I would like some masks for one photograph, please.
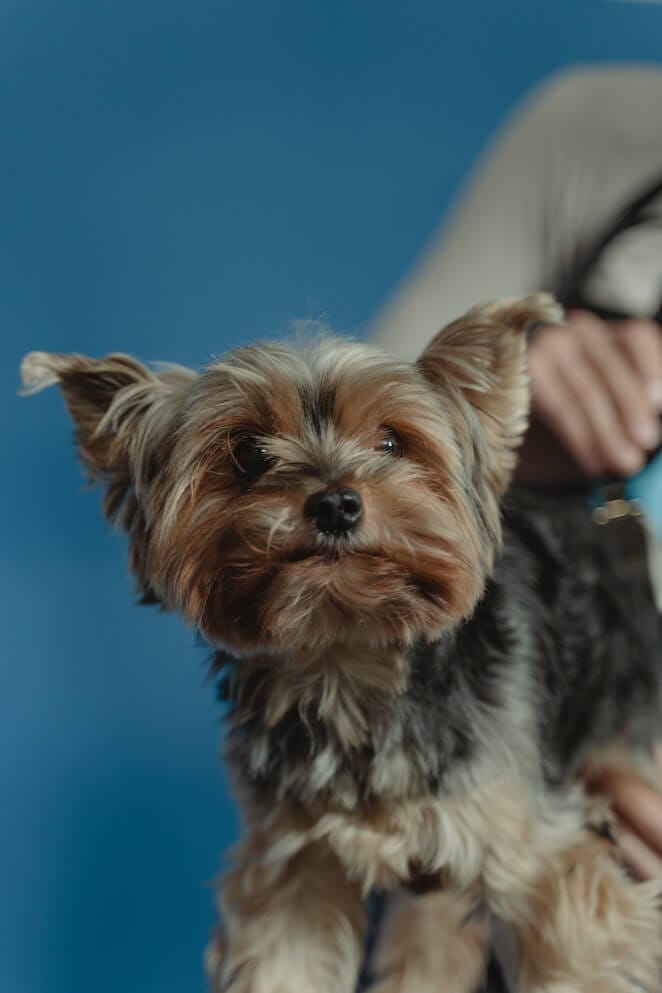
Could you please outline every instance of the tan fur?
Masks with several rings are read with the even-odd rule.
[[[510,480],[515,463],[517,450],[527,423],[529,400],[526,367],[526,340],[523,331],[533,322],[562,323],[563,311],[550,295],[538,294],[528,298],[508,300],[475,308],[442,330],[426,349],[419,363],[425,374],[446,388],[450,385],[461,390],[481,424],[483,432],[473,432],[475,437],[484,437],[488,458],[490,481],[501,494]],[[508,411],[508,417],[501,416],[504,410]]]
[[[484,460],[490,477],[510,472],[513,449],[524,428],[526,416],[526,371],[521,327],[526,319],[553,313],[550,302],[543,296],[524,303],[478,309],[440,334],[416,367],[393,360],[366,346],[321,339],[300,355],[281,345],[237,349],[227,361],[212,363],[201,377],[181,368],[155,372],[128,356],[110,355],[103,359],[33,353],[24,362],[24,380],[29,393],[59,381],[76,426],[81,456],[91,477],[107,484],[106,513],[132,533],[132,566],[145,595],[179,611],[212,641],[221,640],[244,651],[260,647],[321,651],[336,642],[338,630],[352,630],[354,643],[363,631],[369,644],[407,643],[423,635],[431,638],[470,612],[481,591],[499,533],[498,490],[477,483],[483,474],[474,459]],[[365,527],[352,555],[333,562],[321,557],[302,518],[303,500],[321,485],[360,486],[366,504]],[[278,466],[258,488],[236,494],[232,447],[245,436],[263,437]],[[322,383],[335,392],[340,425],[317,433],[306,423],[304,398]],[[408,459],[398,465],[367,458],[383,424],[393,426],[407,438]],[[464,385],[465,403],[439,405],[427,381],[441,377],[455,397],[454,375]],[[498,438],[474,456],[475,417],[484,418]]]
[[[527,792],[511,783],[490,781],[470,794],[450,801],[410,803],[374,811],[371,817],[327,812],[312,820],[299,814],[286,815],[283,808],[262,821],[263,836],[222,887],[234,918],[239,912],[234,888],[239,885],[263,894],[280,887],[306,853],[327,853],[320,862],[322,868],[331,851],[360,896],[374,886],[391,888],[414,872],[440,873],[467,892],[478,884],[488,907],[512,928],[516,939],[518,991],[614,992],[638,988],[659,992],[662,966],[662,925],[659,887],[653,884],[634,885],[615,860],[611,848],[584,828],[585,803],[580,789],[561,811],[541,793],[535,809]],[[434,969],[442,962],[453,968],[446,976],[450,989],[472,993],[474,980],[482,969],[486,924],[479,916],[467,931],[461,929],[465,917],[452,890],[412,905],[413,919],[400,910],[383,936],[377,960],[384,974],[379,993],[434,993]],[[255,915],[254,907],[248,903],[240,935],[250,932]],[[439,944],[425,940],[437,923]],[[237,990],[261,993],[263,988],[238,985]],[[266,950],[261,946],[254,954],[262,960]],[[268,993],[280,993],[280,986],[268,986]],[[339,993],[351,987],[338,984]],[[422,959],[421,942],[428,949]]]
[[[243,845],[240,868],[224,879],[221,906],[224,931],[219,933],[207,953],[207,967],[215,989],[243,993],[289,993],[294,990],[315,993],[353,993],[362,954],[362,935],[365,923],[359,888],[347,880],[340,863],[323,846],[314,846],[297,854],[286,863],[266,865],[258,858],[265,842],[256,828],[256,834],[248,837]]]
[[[662,951],[659,883],[633,885],[616,862],[612,848],[594,837],[565,852],[538,878],[525,907],[520,912],[515,929],[519,955],[519,981],[521,990],[551,989],[588,990],[597,993],[615,993],[638,986],[645,990],[660,990],[662,970]]]
[[[317,435],[282,415],[273,422],[283,395],[288,397],[287,409],[300,410],[284,369],[271,370],[281,353],[264,350],[254,357],[255,370],[223,363],[211,368],[205,382],[198,384],[200,412],[194,403],[173,453],[168,503],[154,533],[149,573],[161,599],[180,610],[213,640],[220,637],[239,647],[249,647],[254,638],[255,611],[262,641],[296,651],[299,643],[312,653],[336,642],[339,630],[366,631],[372,643],[378,631],[381,643],[406,642],[426,631],[430,633],[471,610],[491,563],[492,545],[476,528],[467,513],[464,495],[469,484],[451,423],[430,400],[414,369],[395,366],[360,346],[345,347],[337,356],[328,348],[317,361],[336,361],[339,370],[353,361],[358,370],[352,410],[364,412],[345,423],[346,430]],[[303,500],[318,487],[320,478],[334,484],[360,485],[366,507],[365,528],[352,556],[333,562],[311,555],[309,530],[302,518]],[[269,485],[257,500],[253,492],[226,500],[226,483],[233,468],[228,453],[236,426],[256,435],[275,431],[268,444],[279,464]],[[394,421],[405,434],[412,459],[400,465],[375,467],[366,458],[381,423]],[[233,615],[235,628],[218,630],[217,623]],[[300,473],[307,466],[316,467],[308,482]],[[249,377],[253,392],[246,396],[245,377]],[[330,381],[341,375],[331,364]],[[292,479],[291,498],[282,488]],[[261,363],[265,365],[263,377],[256,375]]]
[[[381,719],[407,686],[406,647],[420,640],[433,640],[471,615],[483,591],[500,538],[499,500],[507,484],[526,423],[528,399],[524,330],[530,320],[558,320],[561,313],[548,296],[540,296],[475,309],[437,335],[416,366],[400,363],[366,346],[323,339],[299,353],[277,343],[239,350],[198,374],[174,368],[153,371],[126,355],[89,358],[33,353],[23,363],[27,393],[59,381],[76,427],[81,457],[90,477],[106,486],[105,513],[129,532],[132,568],[144,596],[179,612],[213,644],[227,644],[242,654],[234,728],[255,738],[237,777],[250,830],[222,887],[223,929],[207,954],[210,974],[218,993],[352,993],[362,951],[362,898],[374,885],[394,890],[423,874],[442,875],[449,891],[429,895],[393,917],[379,957],[382,993],[432,993],[436,974],[450,992],[469,993],[484,964],[485,918],[464,913],[474,895],[515,933],[520,993],[632,993],[637,985],[662,993],[662,928],[653,887],[633,885],[600,839],[587,830],[591,803],[579,786],[552,793],[542,779],[527,666],[512,666],[487,710],[478,698],[465,694],[478,757],[451,767],[441,789],[429,784],[425,769],[406,763],[402,726]],[[328,737],[309,763],[302,748],[302,779],[293,798],[287,782],[269,782],[269,733],[298,718],[305,742],[306,723],[323,725]],[[305,517],[308,498],[329,486],[361,490],[362,525],[335,544]],[[270,459],[270,471],[244,480],[237,454],[250,438]],[[376,753],[363,782],[351,775],[349,756],[373,748]],[[378,448],[386,430],[400,435],[408,457],[392,458]]]
[[[485,971],[488,948],[489,928],[487,915],[477,892],[461,893],[451,890],[436,890],[423,895],[401,894],[393,901],[384,925],[374,966],[377,981],[371,988],[371,993],[465,993],[477,989]]]

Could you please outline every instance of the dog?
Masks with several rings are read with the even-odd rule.
[[[363,955],[364,898],[374,887],[398,893],[375,959],[375,993],[472,993],[484,972],[493,919],[510,934],[514,978],[521,993],[662,991],[662,920],[658,885],[634,882],[623,865],[600,800],[590,795],[578,774],[584,765],[642,767],[661,716],[659,627],[644,606],[643,580],[624,569],[584,502],[508,490],[529,413],[525,331],[534,321],[562,322],[562,313],[551,297],[540,295],[477,307],[441,331],[415,364],[398,361],[367,345],[322,336],[299,349],[273,343],[237,349],[199,373],[173,366],[152,369],[123,354],[97,358],[33,352],[22,363],[26,393],[58,382],[74,423],[81,460],[90,478],[105,487],[104,513],[129,535],[130,565],[143,600],[180,613],[216,650],[214,661],[228,705],[226,751],[246,829],[220,890],[222,923],[205,957],[213,989],[226,993],[352,993]]]

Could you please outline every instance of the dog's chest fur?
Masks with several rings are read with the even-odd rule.
[[[487,759],[494,768],[533,763],[549,782],[565,780],[592,751],[619,735],[652,733],[659,711],[658,625],[644,578],[623,573],[622,559],[614,558],[610,536],[594,524],[582,500],[552,499],[511,492],[504,513],[505,548],[474,616],[433,644],[418,643],[393,663],[392,684],[381,673],[378,685],[361,682],[321,704],[325,690],[321,673],[318,693],[294,694],[286,706],[273,708],[282,675],[274,659],[256,665],[234,660],[221,686],[229,704],[228,755],[234,771],[253,794],[267,794],[310,807],[320,801],[346,810],[377,802],[451,793],[462,787],[462,771]]]

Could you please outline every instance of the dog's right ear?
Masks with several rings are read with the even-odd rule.
[[[144,479],[160,447],[166,440],[186,390],[196,377],[195,373],[181,367],[167,367],[157,373],[128,355],[112,354],[100,359],[92,359],[85,356],[31,352],[22,362],[23,395],[30,394],[59,383],[76,429],[76,436],[83,465],[92,479],[111,484],[122,479],[134,486]]]

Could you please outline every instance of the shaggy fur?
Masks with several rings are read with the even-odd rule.
[[[124,355],[100,359],[32,353],[23,364],[27,392],[59,381],[74,421],[84,467],[106,487],[105,513],[129,532],[132,568],[144,599],[181,612],[218,650],[215,662],[229,706],[227,752],[246,820],[245,838],[221,887],[222,925],[206,960],[215,990],[227,993],[352,993],[362,956],[363,898],[371,888],[428,890],[423,896],[404,895],[392,912],[376,961],[378,993],[471,993],[485,968],[489,913],[510,930],[518,988],[533,993],[662,991],[662,920],[656,886],[631,881],[576,775],[586,761],[635,765],[643,761],[661,710],[658,624],[642,606],[649,593],[639,575],[629,574],[583,503],[506,492],[528,415],[525,326],[562,316],[551,299],[539,296],[475,309],[442,331],[415,365],[397,362],[366,346],[326,338],[298,351],[272,344],[237,350],[199,375],[172,367],[152,371]],[[345,501],[342,524],[324,522],[319,500]]]

